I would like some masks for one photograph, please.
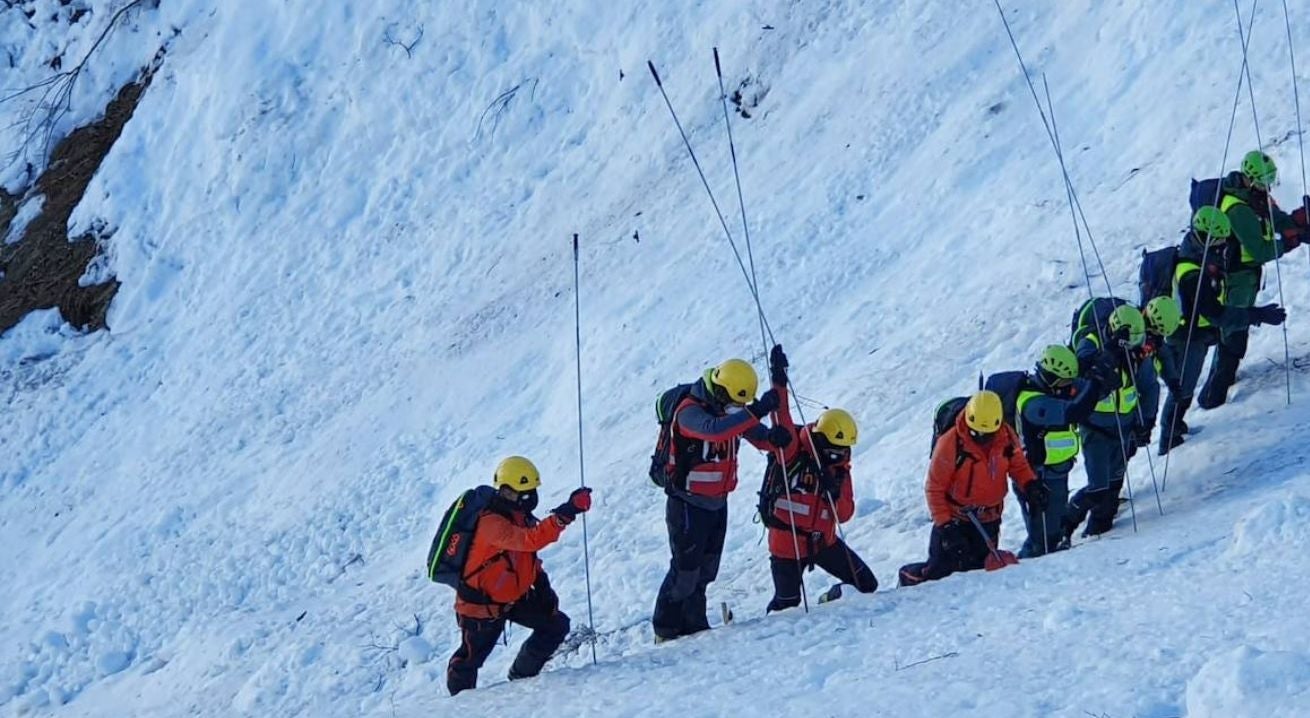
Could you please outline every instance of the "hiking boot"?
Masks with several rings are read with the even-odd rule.
[[[1172,450],[1185,443],[1185,437],[1180,434],[1172,436],[1162,436],[1157,452],[1159,456],[1165,456]]]
[[[1184,419],[1180,419],[1175,422],[1176,431],[1174,432],[1179,435],[1185,435],[1190,433],[1190,428]]]
[[[842,597],[842,584],[838,583],[829,588],[829,589],[820,595],[818,599],[818,604],[823,604],[837,600]]]

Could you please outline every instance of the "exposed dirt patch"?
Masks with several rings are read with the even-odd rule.
[[[0,271],[5,272],[0,282],[0,332],[10,329],[31,311],[58,307],[65,321],[89,332],[104,328],[106,312],[119,286],[117,279],[83,288],[77,282],[100,251],[100,241],[106,237],[89,233],[74,237],[67,236],[68,219],[83,197],[90,182],[131,117],[153,74],[147,69],[140,79],[123,87],[106,108],[103,118],[75,130],[56,146],[48,166],[26,197],[44,196],[42,210],[27,226],[18,242],[0,247]],[[8,235],[20,199],[0,191],[0,239]]]

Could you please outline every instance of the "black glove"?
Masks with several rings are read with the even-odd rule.
[[[843,484],[849,476],[849,472],[840,467],[835,467],[827,471],[823,472],[820,482],[820,489],[828,495],[832,501],[836,501],[840,497]]]
[[[1118,371],[1118,359],[1112,350],[1107,349],[1097,354],[1091,361],[1085,373],[1096,385],[1094,393],[1102,396],[1118,388],[1121,382]]]
[[[1153,427],[1137,427],[1132,430],[1130,438],[1134,447],[1139,449],[1149,447],[1151,440],[1151,436],[1153,432]]]
[[[1310,196],[1305,196],[1302,201],[1301,206],[1292,212],[1291,216],[1294,222],[1304,228],[1310,228],[1310,217],[1307,216],[1310,211]]]
[[[788,382],[788,375],[786,370],[789,366],[788,360],[780,344],[776,344],[772,349],[770,355],[770,377],[773,386],[787,386]]]
[[[1268,324],[1276,326],[1283,324],[1287,317],[1286,310],[1276,304],[1271,304],[1258,307],[1253,307],[1248,310],[1252,325]]]
[[[1048,507],[1050,498],[1050,490],[1041,479],[1035,479],[1029,483],[1024,492],[1024,497],[1030,508],[1030,511],[1043,511]]]
[[[773,426],[768,433],[768,442],[778,449],[786,448],[792,441],[791,431],[783,426]]]
[[[580,513],[584,513],[591,508],[591,488],[580,488],[573,491],[567,501],[554,509],[552,511],[564,525],[570,524]]]
[[[941,548],[948,554],[960,554],[969,547],[968,527],[965,521],[956,519],[938,528]]]
[[[750,414],[758,419],[770,414],[779,408],[780,402],[778,394],[776,390],[770,389],[746,407]]]

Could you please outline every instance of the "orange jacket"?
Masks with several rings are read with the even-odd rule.
[[[536,552],[558,540],[564,526],[554,514],[531,526],[526,513],[516,512],[506,515],[486,510],[479,519],[465,564],[465,579],[470,587],[487,595],[494,603],[487,605],[470,602],[456,596],[455,613],[472,618],[485,619],[499,617],[509,605],[521,599],[533,585],[542,566]]]
[[[1006,477],[1014,479],[1022,490],[1036,477],[1025,457],[1016,433],[1005,423],[991,441],[984,446],[973,439],[962,411],[957,418],[955,426],[940,436],[932,454],[925,487],[928,506],[934,524],[939,526],[964,516],[963,507],[980,507],[978,518],[984,522],[1000,520],[1007,488]]]
[[[781,454],[789,475],[798,470],[803,470],[800,476],[796,477],[788,505],[786,496],[781,497],[774,503],[775,517],[800,529],[794,534],[792,530],[771,526],[768,531],[768,542],[771,556],[784,559],[804,559],[835,543],[837,524],[847,522],[854,515],[853,486],[850,476],[850,461],[844,461],[841,465],[827,467],[826,472],[841,471],[844,475],[838,498],[833,503],[818,487],[819,478],[814,472],[812,434],[814,423],[797,428],[790,413],[786,386],[775,386],[780,398],[780,407],[774,418],[774,424],[788,429],[793,439],[785,449],[773,449],[774,456]]]

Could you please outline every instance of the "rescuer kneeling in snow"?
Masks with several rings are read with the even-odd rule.
[[[1049,491],[1035,476],[1023,453],[1017,435],[1003,420],[1003,404],[996,393],[984,390],[974,394],[955,418],[954,424],[940,435],[934,446],[924,490],[933,522],[928,561],[904,565],[900,571],[900,585],[909,586],[942,578],[955,572],[984,568],[990,556],[1000,556],[997,548],[1008,475],[1024,494],[1029,505],[1042,511],[1049,499]]]
[[[855,512],[851,476],[851,451],[859,436],[854,418],[842,409],[827,409],[814,422],[798,428],[793,422],[787,402],[787,361],[779,346],[773,355],[771,379],[781,401],[774,421],[793,435],[786,447],[770,453],[760,497],[760,516],[767,527],[771,571],[775,592],[765,612],[788,609],[801,604],[802,572],[817,565],[840,581],[819,597],[820,604],[840,597],[843,582],[863,593],[874,593],[879,585],[871,569],[837,535],[837,525],[848,521]]]

